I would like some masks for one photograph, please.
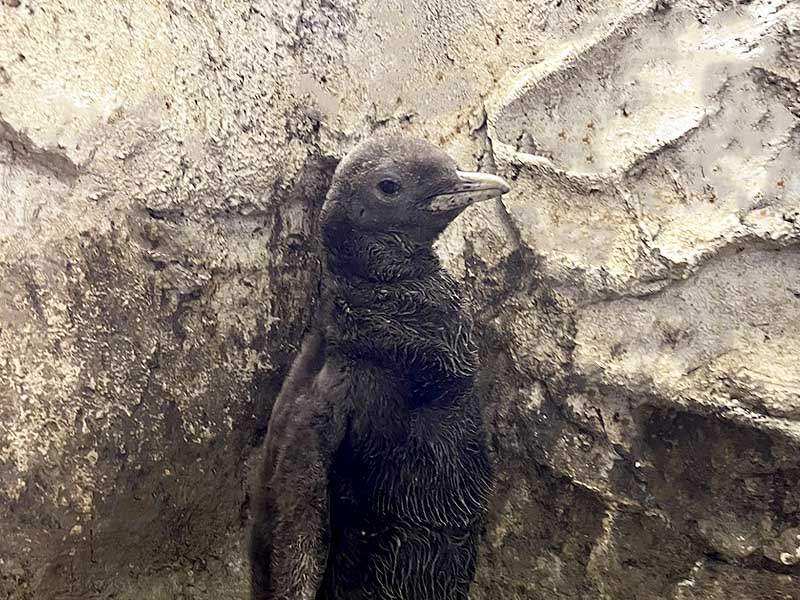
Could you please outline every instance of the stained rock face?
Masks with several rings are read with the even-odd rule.
[[[466,168],[494,170],[515,182],[503,204],[473,207],[448,230],[438,246],[443,261],[464,284],[482,328],[485,415],[499,478],[473,598],[656,600],[800,598],[800,88],[800,7],[788,0],[605,2],[354,1],[121,3],[0,2],[0,535],[0,596],[14,600],[52,598],[242,598],[247,588],[242,543],[250,460],[266,429],[271,402],[315,307],[319,270],[315,218],[336,160],[357,140],[375,130],[401,129],[441,144]]]

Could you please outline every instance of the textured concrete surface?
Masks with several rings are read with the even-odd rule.
[[[318,278],[316,215],[335,161],[357,140],[375,130],[401,129],[443,145],[466,168],[496,170],[515,183],[503,204],[472,207],[441,239],[444,264],[463,280],[483,329],[485,412],[499,477],[474,594],[475,599],[800,600],[800,48],[800,6],[788,0],[561,1],[373,0],[98,2],[6,0],[0,3],[0,538],[0,598],[14,599],[242,599],[246,588],[241,541],[248,512],[247,463],[264,434],[271,401],[313,310]]]

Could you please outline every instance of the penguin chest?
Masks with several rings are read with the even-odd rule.
[[[360,378],[364,388],[356,387],[349,430],[334,458],[329,477],[331,540],[324,584],[317,600],[465,600],[474,573],[477,539],[486,510],[490,486],[490,469],[479,420],[470,416],[468,396],[438,407],[411,402],[403,390],[402,382],[389,382],[381,387],[382,393],[367,395],[376,389],[367,378]]]
[[[348,433],[335,458],[330,477],[331,498],[344,521],[365,531],[399,521],[434,527],[471,527],[483,515],[487,503],[490,483],[490,470],[480,425],[455,402],[445,407],[414,406],[403,393],[402,385],[383,387],[383,394],[358,398]]]

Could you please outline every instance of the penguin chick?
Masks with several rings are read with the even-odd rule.
[[[473,388],[479,360],[470,317],[464,309],[457,283],[442,269],[432,247],[438,235],[470,204],[502,195],[510,189],[503,179],[489,174],[461,172],[447,154],[424,141],[405,137],[380,137],[360,143],[337,167],[320,216],[325,257],[321,309],[315,331],[307,338],[276,401],[265,441],[261,477],[255,496],[250,546],[253,600],[465,600],[474,575],[478,538],[487,508],[491,477],[478,401]]]

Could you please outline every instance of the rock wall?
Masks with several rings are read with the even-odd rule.
[[[464,167],[497,171],[514,182],[502,204],[473,207],[447,231],[438,248],[446,264],[464,283],[483,328],[485,413],[498,473],[498,485],[473,597],[480,599],[730,600],[800,598],[800,58],[800,5],[790,0],[529,0],[264,0],[139,2],[0,1],[0,546],[0,596],[9,600],[102,598],[170,600],[244,598],[247,583],[241,531],[248,514],[247,462],[263,436],[272,400],[314,308],[319,274],[315,216],[336,160],[363,135],[390,127],[426,137],[450,151]]]

